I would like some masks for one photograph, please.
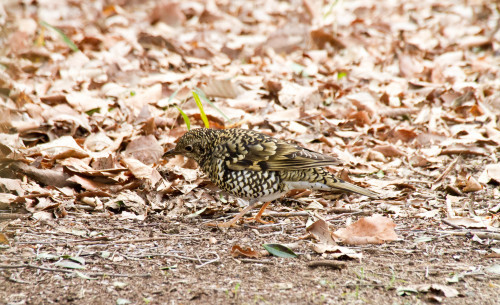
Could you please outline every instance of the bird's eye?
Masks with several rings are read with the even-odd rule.
[[[188,152],[192,152],[193,151],[193,147],[190,145],[189,145],[185,147],[185,150]]]

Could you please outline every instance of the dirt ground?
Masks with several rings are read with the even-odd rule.
[[[318,0],[182,0],[90,0],[1,0],[0,5],[0,304],[430,304],[500,304],[500,2],[485,0],[328,1]],[[373,201],[364,196],[300,191],[272,203],[264,215],[269,224],[247,223],[225,230],[206,225],[230,219],[245,205],[233,198],[220,193],[194,163],[180,156],[166,160],[161,157],[189,127],[240,128],[255,130],[340,159],[338,165],[327,168],[341,177],[382,195]],[[319,242],[308,233],[309,224],[323,219],[331,233],[377,214],[395,223],[396,239],[381,239],[379,244],[352,244],[342,240],[334,251],[318,251]],[[298,255],[292,258],[270,256],[263,244],[284,244]],[[236,246],[255,250],[242,257],[232,250]]]
[[[201,219],[172,218],[158,214],[152,214],[143,221],[120,220],[117,216],[107,213],[90,214],[85,212],[76,212],[63,219],[39,222],[28,219],[20,220],[10,225],[14,247],[1,250],[2,265],[25,266],[0,270],[0,298],[6,304],[126,304],[126,300],[133,304],[403,304],[421,304],[431,302],[441,302],[445,304],[498,304],[500,276],[485,272],[485,268],[497,263],[498,259],[485,257],[496,243],[485,240],[481,243],[472,240],[472,235],[462,236],[454,234],[464,230],[455,230],[439,222],[412,217],[394,217],[400,240],[388,244],[351,247],[363,255],[361,260],[341,260],[343,266],[309,266],[310,262],[331,260],[328,255],[317,254],[308,246],[312,241],[305,239],[305,217],[273,218],[276,223],[268,225],[250,223],[224,231],[204,226]],[[298,258],[263,257],[255,259],[231,257],[231,247],[236,244],[261,249],[263,243],[293,244]],[[441,288],[402,296],[397,293],[404,287],[414,287],[421,284],[437,284],[458,290],[456,297],[445,297]],[[84,260],[85,270],[56,269],[53,264],[70,256],[78,257]],[[334,226],[341,226],[347,217],[357,218],[356,213],[335,214]],[[363,214],[384,213],[378,206],[368,204]],[[275,203],[271,210],[290,210],[285,206]],[[449,283],[454,276],[458,276],[458,283]]]

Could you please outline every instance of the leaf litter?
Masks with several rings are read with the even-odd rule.
[[[10,303],[65,302],[81,303],[140,302],[249,303],[365,303],[440,302],[454,304],[493,304],[500,287],[496,249],[500,238],[499,202],[500,91],[498,5],[489,1],[416,1],[394,2],[372,1],[189,1],[122,1],[115,3],[60,2],[1,3],[0,66],[0,278],[0,298]],[[162,156],[187,129],[209,125],[213,128],[243,127],[253,129],[337,157],[341,163],[328,169],[342,177],[384,195],[379,201],[362,197],[303,191],[274,202],[264,217],[274,222],[267,225],[247,224],[225,231],[211,230],[203,224],[228,218],[246,204],[218,190],[192,162],[179,157],[165,161]],[[263,244],[288,245],[293,242],[294,259],[259,254]],[[35,259],[40,252],[63,258],[80,257],[86,266],[66,258],[58,263]],[[137,277],[149,277],[148,283],[138,281],[136,285],[116,285],[106,277],[122,277],[124,283]],[[246,257],[233,258],[235,244]],[[451,273],[460,275],[460,280],[449,281]],[[61,295],[59,285],[69,288]],[[90,232],[87,236],[70,232]],[[285,295],[280,290],[294,291]]]

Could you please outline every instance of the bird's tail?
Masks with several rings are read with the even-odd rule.
[[[342,180],[338,178],[330,179],[327,178],[328,183],[326,184],[330,187],[334,189],[356,193],[358,194],[367,196],[374,199],[378,199],[381,197],[377,194],[369,190],[350,183]]]
[[[342,180],[336,177],[326,170],[322,168],[312,168],[310,169],[280,172],[284,182],[288,189],[298,189],[303,188],[331,191],[345,191],[367,196],[374,199],[380,198],[380,196],[374,192]]]

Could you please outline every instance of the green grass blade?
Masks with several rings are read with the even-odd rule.
[[[178,110],[182,116],[184,121],[186,125],[188,130],[190,130],[190,121],[188,117],[185,112],[184,112],[177,106],[175,106]]]
[[[61,30],[51,25],[44,21],[40,21],[40,24],[45,27],[53,30],[58,33],[67,46],[73,51],[76,52],[80,51],[77,46],[73,43],[71,39],[66,36]]]
[[[229,117],[224,114],[216,105],[212,103],[201,89],[197,87],[195,87],[195,92],[206,102],[223,116],[226,121],[230,121]]]
[[[193,96],[198,107],[200,111],[200,115],[203,121],[206,128],[210,128],[208,119],[204,111],[202,103],[198,94],[194,91],[192,91]]]

